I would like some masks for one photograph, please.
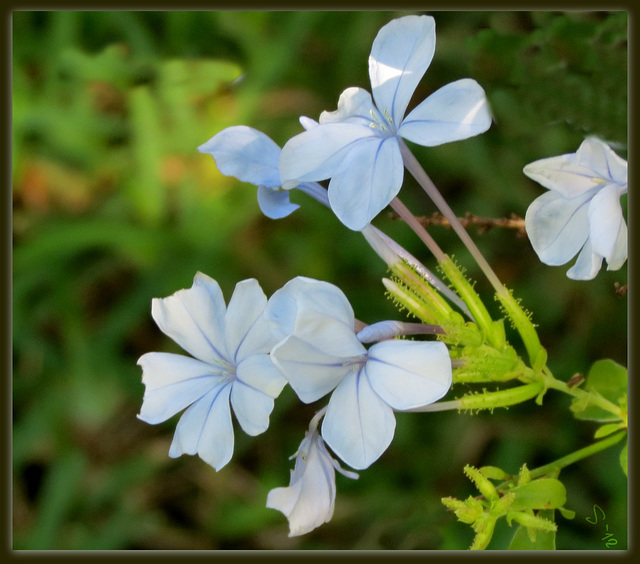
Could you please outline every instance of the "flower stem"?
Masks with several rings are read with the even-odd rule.
[[[467,316],[472,317],[466,305],[455,292],[454,292],[441,280],[430,271],[412,255],[392,239],[373,225],[369,224],[361,232],[374,251],[384,260],[394,274],[398,276],[411,287],[425,289],[425,280],[439,292],[446,297],[462,310]]]
[[[434,403],[424,406],[407,410],[404,411],[408,412],[433,412],[453,410],[460,410],[462,406],[460,400],[453,400],[449,401],[439,402]]]
[[[600,408],[618,417],[627,425],[628,420],[626,411],[619,406],[599,394],[588,391],[578,387],[570,387],[567,383],[557,379],[551,375],[547,368],[543,372],[545,379],[545,384],[547,388],[554,389],[585,401],[589,404]]]
[[[544,353],[534,326],[528,316],[513,297],[509,291],[500,281],[458,218],[413,154],[404,142],[400,139],[400,146],[404,164],[407,169],[422,187],[448,221],[496,291],[497,296],[509,317],[518,331],[524,343],[532,363],[536,363]]]
[[[402,336],[415,335],[424,335],[443,334],[444,331],[440,325],[402,322],[389,320],[372,324],[365,327],[357,333],[357,338],[363,343],[377,342]]]
[[[404,164],[407,169],[422,187],[448,221],[484,273],[499,295],[507,293],[507,291],[457,217],[440,193],[435,185],[405,143],[400,139],[400,146]]]
[[[412,229],[425,244],[432,253],[438,262],[440,262],[445,259],[446,255],[423,226],[401,201],[397,196],[390,204],[392,208]]]
[[[572,464],[606,449],[620,442],[627,433],[624,431],[612,435],[581,449],[562,457],[555,461],[537,468],[530,471],[530,478],[535,479],[552,473],[556,474],[562,469]],[[509,481],[499,485],[497,489],[502,489],[510,483]]]

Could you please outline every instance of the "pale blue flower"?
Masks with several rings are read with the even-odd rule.
[[[400,146],[401,138],[426,146],[434,146],[479,135],[490,127],[491,119],[484,91],[475,80],[463,79],[446,85],[429,96],[405,117],[405,112],[416,87],[429,66],[435,51],[435,23],[431,16],[407,16],[392,21],[381,29],[374,41],[369,59],[369,71],[373,96],[361,88],[348,88],[341,94],[336,112],[323,112],[320,117],[320,124],[294,137],[285,144],[280,159],[280,169],[283,188],[287,189],[302,181],[331,179],[328,190],[331,207],[343,224],[354,230],[361,230],[397,195],[402,185],[404,169]]]
[[[290,192],[281,188],[280,172],[278,167],[281,149],[274,141],[265,134],[251,127],[240,125],[224,129],[198,148],[199,152],[212,154],[218,169],[221,173],[258,186],[257,197],[261,211],[270,219],[279,219],[287,216],[300,207],[290,201]],[[319,183],[299,183],[295,187],[321,200],[326,200],[326,191]],[[300,122],[310,127],[314,124],[310,120]]]
[[[354,313],[346,297],[335,285],[299,276],[274,293],[264,315],[274,323],[284,338],[272,351],[271,357],[303,403],[310,403],[333,391],[322,426],[322,437],[342,460],[355,469],[366,469],[388,448],[395,431],[395,417],[393,412],[411,409],[432,403],[444,396],[450,387],[452,376],[451,361],[446,346],[441,342],[393,340],[376,343],[367,350],[356,336]]]
[[[528,209],[525,218],[526,230],[533,247],[542,262],[549,265],[561,265],[566,263],[579,252],[576,263],[567,273],[567,277],[578,280],[589,280],[594,278],[601,268],[603,259],[607,261],[607,270],[616,270],[622,267],[627,259],[627,228],[620,201],[621,196],[627,193],[627,162],[621,158],[604,142],[594,137],[588,137],[575,153],[542,159],[527,165],[524,169],[525,174],[549,190],[533,202]]]
[[[276,488],[269,492],[266,506],[280,511],[288,518],[290,530],[289,537],[305,534],[331,520],[334,512],[336,493],[335,470],[352,479],[358,479],[358,474],[341,469],[339,464],[329,453],[317,429],[318,419],[323,413],[319,413],[311,422],[303,440],[295,455],[295,466],[291,474],[289,486]]]
[[[267,429],[274,401],[287,383],[270,360],[269,353],[277,339],[262,316],[268,301],[256,280],[251,279],[238,283],[227,308],[218,282],[198,272],[190,289],[181,290],[166,298],[152,300],[152,315],[160,329],[194,358],[178,354],[154,352],[143,355],[137,363],[142,367],[145,392],[139,418],[150,424],[161,423],[188,407],[179,420],[169,453],[171,457],[196,453],[218,471],[228,463],[233,454],[234,440],[230,404],[242,429],[249,435],[258,435]]]

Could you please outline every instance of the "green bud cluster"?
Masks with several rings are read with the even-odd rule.
[[[563,507],[566,502],[566,490],[563,484],[555,478],[544,477],[533,481],[525,464],[517,476],[511,476],[499,468],[490,466],[478,469],[468,465],[464,469],[465,474],[473,483],[481,495],[474,497],[470,496],[464,501],[451,497],[441,499],[446,508],[453,511],[459,521],[471,526],[476,534],[470,548],[474,550],[483,550],[488,546],[492,539],[496,523],[503,517],[510,527],[514,523],[525,529],[530,539],[535,542],[537,532],[555,533],[557,525],[548,515],[553,516],[553,510],[558,509],[566,518],[572,518],[574,514]],[[495,485],[492,480],[505,480],[501,485]]]

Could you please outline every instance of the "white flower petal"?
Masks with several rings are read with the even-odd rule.
[[[573,153],[559,156],[546,158],[538,160],[525,166],[523,170],[524,174],[546,188],[557,192],[565,198],[570,199],[580,196],[593,189],[602,185],[602,180],[588,167],[581,163]]]
[[[615,243],[613,252],[607,259],[607,270],[611,270],[614,271],[619,269],[623,266],[627,259],[628,253],[628,230],[625,222],[623,222],[620,227],[619,233]]]
[[[229,302],[225,318],[226,328],[226,336],[229,353],[236,364],[252,354],[268,352],[275,343],[275,339],[270,330],[269,324],[263,319],[263,313],[267,303],[267,298],[256,279],[249,279],[238,283]]]
[[[168,353],[147,353],[140,358],[138,364],[143,368],[143,375],[142,380],[145,385],[145,391],[142,406],[138,418],[150,424],[156,424],[166,420],[184,409],[203,396],[218,384],[221,378],[211,371],[216,369],[210,365],[189,357]]]
[[[229,403],[229,396],[232,386],[228,383],[217,387],[195,403],[184,413],[178,423],[173,441],[168,454],[174,458],[184,454],[197,454],[206,462],[212,466],[218,471],[228,463],[232,457],[234,445],[234,436]]]
[[[606,259],[610,270],[617,270],[623,265],[627,258],[627,229],[620,202],[620,188],[615,185],[610,185],[603,188],[594,196],[589,205],[589,223],[591,244],[594,252]]]
[[[302,125],[305,130],[307,130],[317,126],[319,122],[315,120],[306,116],[301,116],[299,119],[300,124]]]
[[[331,179],[328,190],[329,201],[332,209],[340,221],[350,229],[358,231],[364,228],[390,203],[400,190],[403,181],[404,167],[399,145],[396,137],[375,137],[361,140],[353,147]]]
[[[355,87],[350,87],[343,91],[339,98],[337,110],[332,112],[324,111],[320,116],[319,123],[321,124],[345,122],[359,124],[368,127],[372,121],[372,112],[377,113],[370,93],[361,88]]]
[[[266,506],[280,511],[289,519],[290,537],[304,534],[331,520],[334,510],[336,492],[335,479],[335,473],[331,458],[325,449],[320,447],[322,439],[315,432],[307,435],[301,444],[296,457],[295,469],[292,473],[289,486],[274,489],[269,492]]]
[[[305,277],[296,277],[272,295],[265,310],[265,317],[272,325],[272,331],[277,334],[280,341],[290,335],[295,335],[310,342],[323,342],[322,349],[337,356],[351,356],[361,354],[361,350],[349,337],[349,332],[355,336],[354,327],[355,320],[353,309],[343,292],[336,286],[330,283]]]
[[[378,459],[388,447],[393,438],[396,423],[393,411],[372,389],[362,371],[350,373],[333,392],[322,425],[322,436],[331,449],[346,463],[354,469],[365,469]]]
[[[236,372],[236,381],[239,381],[246,385],[256,389],[273,398],[277,397],[281,392],[287,382],[279,370],[275,367],[269,354],[255,354],[242,361],[237,367]]]
[[[294,188],[299,182],[324,180],[333,176],[345,155],[352,150],[353,144],[376,135],[376,130],[367,126],[350,123],[330,123],[319,125],[297,135],[288,141],[283,148],[280,157],[280,172],[283,188],[288,189]]]
[[[233,385],[231,393],[231,404],[235,415],[244,432],[251,436],[255,436],[265,432],[269,425],[269,418],[274,406],[274,398],[257,389],[245,384],[241,381],[236,380]]]
[[[290,336],[274,348],[271,354],[272,361],[285,377],[303,403],[310,403],[322,397],[335,388],[352,369],[349,363],[350,358],[338,357],[328,354],[314,345],[294,336]]]
[[[533,201],[526,212],[525,223],[527,234],[534,249],[543,263],[550,265],[561,265],[569,261],[582,247],[589,236],[588,205],[593,193],[586,193],[572,199],[567,199],[555,192],[547,192]]]
[[[445,344],[437,341],[427,342],[400,340],[390,340],[375,344],[369,350],[369,359],[364,368],[364,372],[373,390],[394,410],[408,410],[435,402],[446,394],[452,384],[452,369],[450,356]]]
[[[185,350],[198,359],[211,364],[219,364],[229,357],[226,347],[224,320],[226,309],[223,295],[217,282],[204,274],[197,272],[191,289],[181,290],[166,298],[152,300],[152,316],[161,330]]]
[[[285,191],[278,189],[268,188],[262,185],[258,187],[257,195],[259,207],[265,216],[271,219],[280,219],[289,215],[301,206],[290,202],[290,195],[289,191]]]
[[[594,137],[589,137],[583,141],[576,153],[577,161],[594,172],[596,176],[604,180],[604,183],[615,183],[623,186],[627,186],[627,162],[616,154],[608,145],[599,139]]]
[[[433,146],[469,138],[487,131],[491,125],[492,120],[484,90],[474,79],[462,79],[442,87],[432,94],[413,110],[409,114],[402,123],[398,130],[398,135],[408,140],[424,146]]]
[[[280,152],[280,147],[265,134],[247,126],[232,126],[220,132],[198,148],[201,153],[210,153],[216,162],[216,166],[222,174],[235,177],[242,181],[269,187],[280,186],[280,177],[278,167]]]
[[[381,28],[373,43],[369,60],[369,71],[372,87],[373,97],[380,111],[388,113],[396,125],[400,124],[412,95],[431,62],[435,52],[435,22],[431,16],[407,16],[393,20]]]
[[[598,273],[601,268],[603,257],[594,252],[592,248],[590,239],[587,240],[579,255],[575,264],[567,272],[567,277],[576,280],[592,280]]]

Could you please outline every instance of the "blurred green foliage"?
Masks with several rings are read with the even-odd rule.
[[[466,549],[473,534],[439,503],[443,495],[466,497],[472,492],[461,468],[491,464],[514,473],[525,462],[531,469],[590,443],[596,425],[572,419],[567,400],[548,394],[543,406],[525,405],[487,415],[399,414],[395,440],[380,461],[354,481],[339,477],[334,520],[305,537],[287,539],[287,522],[279,512],[264,508],[268,490],[288,483],[291,460],[315,406],[300,405],[289,389],[278,399],[269,431],[255,439],[238,432],[235,459],[218,474],[195,456],[173,460],[166,456],[176,421],[152,427],[136,419],[143,392],[137,358],[146,351],[178,351],[150,319],[150,300],[189,286],[198,269],[217,279],[228,297],[237,281],[255,276],[268,295],[298,274],[338,283],[350,299],[359,318],[369,322],[397,317],[379,282],[386,270],[359,235],[345,230],[323,207],[296,194],[301,209],[277,223],[260,215],[254,188],[219,174],[211,157],[197,153],[197,147],[226,126],[243,123],[264,131],[280,144],[301,130],[296,118],[334,109],[340,92],[349,85],[368,88],[367,57],[377,30],[401,12],[186,12],[18,11],[13,13],[13,547],[19,549]],[[475,139],[414,152],[455,210],[485,217],[522,216],[541,188],[521,174],[522,166],[536,159],[575,151],[586,134],[601,135],[626,159],[627,85],[627,14],[623,12],[436,12],[437,45],[435,58],[413,99],[414,104],[442,85],[469,76],[484,85],[496,119],[491,131]],[[541,265],[526,239],[510,229],[470,230],[498,274],[533,313],[556,376],[566,379],[604,357],[626,365],[627,302],[614,288],[626,284],[626,270],[603,272],[591,283],[568,281],[564,268]],[[595,503],[604,509],[618,548],[626,548],[626,482],[620,470],[618,448],[565,470],[562,475],[574,521],[559,519],[558,549],[605,549],[600,528],[585,522]],[[434,263],[404,226],[384,213],[375,222],[430,266]],[[445,226],[430,229],[440,244],[479,278],[476,268]],[[431,215],[433,206],[407,177],[402,197],[417,215]],[[499,530],[489,548],[507,548],[515,530]],[[489,292],[488,285],[478,279],[478,289]]]

